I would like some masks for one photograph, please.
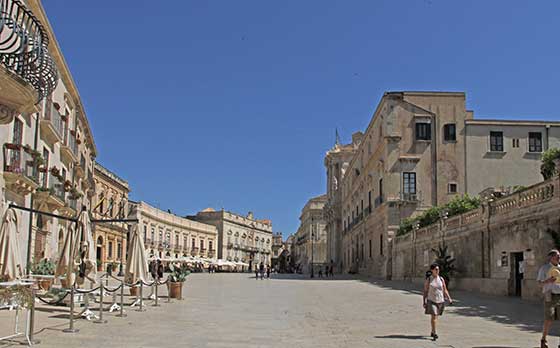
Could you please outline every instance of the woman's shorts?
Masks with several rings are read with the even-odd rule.
[[[551,300],[549,301],[545,300],[544,305],[544,319],[547,320],[560,320],[560,294],[551,294],[550,298],[547,298]]]
[[[444,302],[440,303],[436,303],[429,300],[427,300],[427,302],[425,310],[425,314],[430,315],[438,315],[438,316],[442,315],[444,310],[445,304]]]

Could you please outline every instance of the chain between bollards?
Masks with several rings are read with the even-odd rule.
[[[71,298],[70,301],[70,317],[69,328],[63,330],[63,332],[68,333],[75,333],[79,332],[79,329],[74,328],[74,304],[75,288],[75,284],[72,284],[70,291]]]

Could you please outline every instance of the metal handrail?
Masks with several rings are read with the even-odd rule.
[[[54,62],[48,51],[49,40],[45,30],[40,22],[26,7],[20,0],[0,0],[0,63],[9,71],[19,76],[33,86],[38,93],[37,103],[55,89],[58,82],[58,72]]]

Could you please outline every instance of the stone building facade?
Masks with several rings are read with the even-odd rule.
[[[253,269],[256,264],[263,263],[270,266],[271,260],[273,231],[272,233],[272,224],[270,220],[257,220],[251,211],[245,216],[224,210],[216,211],[210,207],[192,216],[187,216],[190,219],[212,225],[217,228],[218,234],[217,255],[219,259],[223,259],[231,261],[240,261],[249,264],[249,268]]]
[[[538,299],[541,295],[541,290],[536,278],[539,267],[546,262],[546,253],[555,246],[552,234],[560,235],[560,175],[551,179],[531,186],[525,189],[500,198],[487,197],[480,208],[463,214],[439,221],[432,225],[395,238],[392,243],[392,266],[391,270],[393,279],[407,279],[418,282],[423,281],[425,272],[434,260],[433,249],[443,245],[448,246],[448,254],[456,259],[457,273],[452,276],[451,287],[497,295],[521,296],[527,299]]]
[[[341,184],[347,172],[348,166],[354,155],[362,139],[362,132],[356,132],[352,138],[352,143],[348,144],[340,144],[338,137],[333,148],[328,151],[325,157],[324,163],[327,173],[327,200],[324,207],[324,215],[326,226],[325,226],[327,238],[327,260],[332,260],[338,271],[340,271],[342,264],[342,235],[341,233],[343,224],[341,204],[342,200],[342,195]]]
[[[118,176],[98,163],[96,163],[94,169],[95,195],[92,212],[95,219],[117,219],[127,217],[129,211],[128,202],[128,196],[130,191],[128,182]],[[107,263],[117,263],[120,265],[126,263],[126,252],[128,237],[128,224],[122,223],[97,223],[93,225],[94,231],[94,239],[96,246],[96,258],[100,269],[106,269]]]
[[[282,238],[282,233],[278,232],[277,233],[273,233],[272,239],[271,254],[271,267],[273,268],[277,268],[280,255],[284,249],[284,244]]]
[[[301,271],[305,273],[311,272],[312,266],[315,271],[323,268],[329,261],[327,258],[327,239],[326,222],[323,210],[327,200],[327,195],[323,195],[312,198],[308,201],[302,210],[300,218],[300,225],[294,237],[295,241],[295,251],[296,263]]]
[[[466,97],[464,93],[454,92],[387,92],[382,97],[364,134],[357,133],[353,140],[353,154],[341,181],[334,185],[332,181],[337,170],[330,151],[325,158],[328,180],[327,195],[335,194],[325,209],[330,220],[329,229],[330,253],[339,257],[341,272],[356,272],[383,277],[391,277],[391,256],[388,250],[389,244],[403,219],[417,215],[433,206],[445,204],[458,195],[467,193],[474,195],[489,187],[504,186],[530,185],[539,181],[540,154],[549,147],[558,146],[560,139],[560,122],[474,120],[472,111],[466,109]],[[334,222],[339,215],[342,221],[341,227]],[[338,186],[336,192],[332,186]]]
[[[190,220],[156,208],[144,202],[137,202],[129,201],[131,213],[128,218],[136,218],[139,220],[138,225],[143,236],[148,255],[156,256],[162,259],[169,259],[180,258],[184,256],[190,256],[216,260],[217,256],[218,231],[216,227],[212,225]]]
[[[15,21],[22,20],[26,22],[18,26],[21,31],[14,34],[26,36],[18,43],[24,46],[20,51],[5,52],[6,46],[0,48],[1,61],[0,76],[0,138],[2,145],[0,187],[5,204],[15,204],[65,216],[75,216],[83,208],[90,209],[94,190],[93,175],[93,165],[97,152],[87,117],[78,91],[40,1],[30,0],[24,3],[8,1],[5,16],[11,16]],[[71,227],[65,220],[18,211],[18,216],[21,254],[27,263],[44,258],[57,259],[65,235]],[[39,55],[36,62],[26,62],[35,54]],[[6,35],[11,29],[4,25],[2,35]],[[19,52],[27,52],[28,57],[18,57]],[[15,61],[19,61],[16,66],[9,63]]]

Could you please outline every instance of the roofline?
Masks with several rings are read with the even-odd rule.
[[[466,93],[464,92],[450,91],[389,91],[384,93],[384,95],[406,95],[415,96],[413,95],[422,96],[431,96],[435,95],[439,96],[458,97],[465,97]]]
[[[125,180],[115,173],[99,163],[99,162],[95,161],[94,170],[95,170],[100,173],[107,177],[126,189],[130,193],[130,189],[129,184],[127,180]],[[114,176],[115,177],[111,177],[110,175]]]
[[[465,124],[478,125],[502,125],[523,126],[527,125],[536,126],[545,126],[549,125],[554,126],[560,126],[560,121],[533,120],[517,120],[495,119],[468,119],[470,120],[465,120]]]
[[[56,63],[60,74],[58,78],[62,79],[69,91],[76,100],[76,106],[79,110],[80,119],[84,123],[84,127],[91,144],[91,150],[94,157],[97,157],[97,149],[89,122],[87,118],[79,91],[68,66],[57,39],[56,36],[40,0],[29,0],[25,2],[30,8],[34,15],[38,17],[41,23],[47,31],[49,36],[49,51]]]

